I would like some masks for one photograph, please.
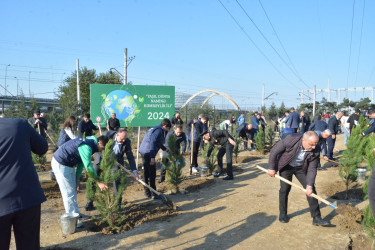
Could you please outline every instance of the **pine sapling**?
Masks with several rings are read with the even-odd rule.
[[[208,150],[210,145],[206,143],[203,149],[201,149],[201,154],[204,159],[207,159],[206,166],[208,167],[209,171],[209,172],[211,175],[214,171],[216,166],[217,158],[218,149],[215,145],[211,153],[210,157],[207,158],[207,156]]]
[[[255,149],[262,154],[264,154],[265,148],[265,139],[264,132],[262,127],[259,127],[259,129],[255,136]]]
[[[94,201],[97,209],[101,215],[101,222],[107,224],[109,229],[115,233],[120,231],[122,225],[125,220],[125,215],[121,215],[119,211],[120,205],[119,203],[123,193],[126,188],[126,175],[122,174],[120,169],[115,171],[114,168],[117,164],[116,158],[113,152],[113,140],[109,140],[103,152],[103,156],[99,166],[101,171],[101,172],[97,179],[94,174],[90,170],[88,173],[89,179],[87,183],[86,188],[87,197]],[[108,186],[116,181],[120,183],[118,186],[117,195],[114,195],[113,191],[109,189],[102,191],[100,189],[96,183],[98,180]]]
[[[179,186],[182,182],[184,179],[184,177],[182,173],[182,169],[186,164],[185,160],[179,149],[176,145],[176,138],[174,134],[172,134],[169,138],[168,144],[170,149],[170,150],[167,157],[169,161],[162,161],[163,166],[166,170],[166,179],[168,183],[172,186],[173,190],[176,194],[179,190]]]
[[[275,136],[275,133],[273,128],[271,127],[273,126],[268,126],[266,130],[266,135],[267,143],[272,147]]]

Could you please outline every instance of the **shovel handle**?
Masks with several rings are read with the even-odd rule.
[[[275,174],[275,177],[288,184],[294,187],[299,189],[304,192],[307,190],[302,187],[297,185],[298,184],[293,183],[290,181],[284,178],[277,174]],[[312,192],[311,196],[324,203],[330,206],[335,209],[336,209],[336,206],[328,201],[313,193]],[[257,168],[267,173],[268,173],[268,170],[258,165],[256,165]]]
[[[45,132],[51,141],[54,145],[55,147],[56,145],[50,136],[45,129]]]
[[[326,161],[334,163],[338,165],[340,165],[340,163],[336,161],[328,159],[327,161],[326,159]]]
[[[154,193],[158,195],[161,195],[161,193],[157,191],[144,182],[144,181],[140,179],[136,180],[139,182],[144,186],[148,188]],[[133,177],[135,178],[136,176],[130,171],[120,164],[118,163],[116,164],[127,173]]]

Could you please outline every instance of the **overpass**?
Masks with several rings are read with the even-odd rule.
[[[17,103],[21,102],[23,99],[25,102],[25,104],[29,106],[31,104],[32,100],[35,100],[37,104],[38,103],[42,110],[43,109],[52,110],[53,108],[58,106],[58,100],[56,99],[36,98],[11,96],[0,96],[0,100],[2,111],[3,114],[5,110],[5,109],[10,106],[12,102]]]

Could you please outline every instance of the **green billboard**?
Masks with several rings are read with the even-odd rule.
[[[105,127],[112,113],[116,113],[116,117],[120,120],[121,127],[128,127],[130,123],[133,126],[149,127],[157,125],[165,118],[171,119],[175,111],[175,86],[160,86],[138,85],[122,85],[100,84],[90,84],[90,109],[91,117],[94,122],[99,121],[102,127]]]

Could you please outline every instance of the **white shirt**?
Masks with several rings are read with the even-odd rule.
[[[64,129],[66,133],[70,138],[71,139],[75,139],[76,137],[72,131],[70,127]]]

